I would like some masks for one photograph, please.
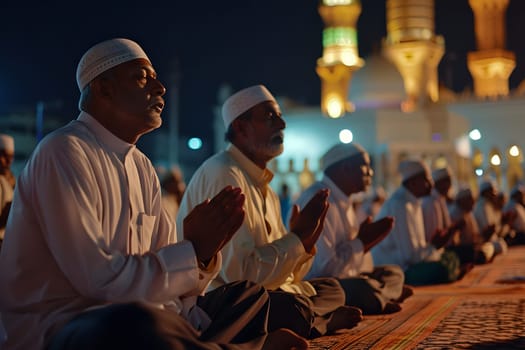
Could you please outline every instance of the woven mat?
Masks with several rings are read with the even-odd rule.
[[[479,296],[474,297],[464,295],[433,298],[428,296],[415,301],[408,309],[394,315],[384,316],[369,316],[355,328],[333,336],[327,336],[312,340],[310,344],[310,349],[329,349],[333,350],[354,349],[525,349],[525,296],[516,298],[515,295],[505,296],[501,295]]]
[[[368,316],[356,327],[331,336],[327,336],[312,340],[309,345],[311,349],[341,350],[346,349],[475,349],[525,349],[525,285],[522,281],[525,274],[525,247],[520,247],[490,264],[477,266],[460,281],[452,284],[421,287],[415,288],[415,295],[404,302],[401,312],[389,315]]]

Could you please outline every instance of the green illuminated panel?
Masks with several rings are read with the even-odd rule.
[[[323,47],[334,46],[334,45],[341,46],[350,46],[357,47],[357,32],[354,28],[346,27],[331,27],[323,30]]]

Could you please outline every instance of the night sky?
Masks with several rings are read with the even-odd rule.
[[[78,60],[88,47],[100,41],[114,37],[125,37],[135,40],[146,50],[161,79],[169,88],[174,66],[178,66],[180,97],[180,130],[183,135],[209,138],[212,133],[212,116],[218,87],[226,81],[236,90],[257,83],[265,83],[275,95],[285,95],[307,105],[319,105],[320,83],[315,71],[316,60],[322,55],[321,39],[323,24],[317,10],[317,1],[300,0],[190,1],[127,2],[106,0],[86,2],[67,1],[1,1],[0,10],[0,115],[23,110],[33,109],[38,101],[45,101],[54,111],[48,113],[61,115],[67,121],[77,116],[78,91],[75,80],[75,71]],[[473,85],[466,67],[466,53],[475,49],[472,13],[467,0],[436,0],[436,33],[445,36],[447,52],[440,65],[441,79],[454,91],[461,91]],[[358,23],[360,56],[366,58],[385,35],[385,0],[362,0],[363,10]],[[511,77],[511,88],[516,87],[525,77],[525,55],[523,35],[525,31],[525,0],[511,0],[507,14],[507,48],[517,53],[518,66]],[[165,115],[171,111],[168,103]]]

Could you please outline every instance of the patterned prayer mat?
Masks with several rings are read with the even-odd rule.
[[[420,298],[412,304],[409,309],[393,315],[381,316],[369,316],[355,328],[336,335],[319,338],[311,341],[310,349],[329,349],[333,350],[354,349],[496,349],[525,349],[525,295],[520,297],[515,295],[506,296],[502,295],[480,296],[473,297],[464,295],[457,297]]]
[[[420,287],[415,288],[415,294],[402,304],[403,309],[398,313],[387,315],[368,316],[356,327],[331,336],[326,336],[310,341],[310,348],[316,350],[373,349],[377,350],[392,349],[456,349],[489,350],[525,349],[525,252],[525,246],[509,249],[509,254],[499,257],[491,264],[477,266],[460,281],[451,284]]]
[[[525,298],[516,299],[512,298],[486,298],[471,298],[464,300],[447,316],[441,321],[431,334],[417,345],[415,349],[525,349]]]

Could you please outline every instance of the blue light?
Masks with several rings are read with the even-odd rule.
[[[197,150],[201,148],[202,146],[202,141],[200,138],[194,137],[189,139],[187,144],[189,148],[193,150]]]

